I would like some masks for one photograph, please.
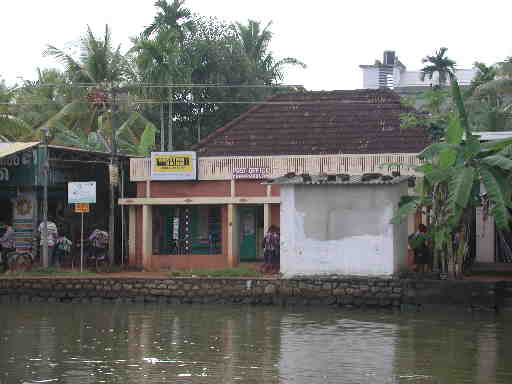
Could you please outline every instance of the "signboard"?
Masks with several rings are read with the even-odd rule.
[[[197,176],[197,161],[196,152],[188,151],[181,151],[177,152],[151,152],[151,180],[196,180]]]
[[[0,159],[0,185],[4,186],[8,185],[12,186],[27,185],[34,185],[36,178],[34,154],[33,149],[29,149]]]
[[[95,180],[90,182],[68,182],[68,204],[87,203],[96,203],[96,184]]]
[[[78,213],[89,213],[90,211],[90,205],[87,203],[77,203],[73,206],[75,207],[75,212]]]
[[[256,167],[252,168],[253,167],[246,167],[242,168],[233,168],[233,179],[261,179],[268,178],[271,173],[271,169],[267,167],[260,168]]]

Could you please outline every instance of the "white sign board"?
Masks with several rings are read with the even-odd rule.
[[[95,180],[90,182],[68,182],[68,204],[89,203],[96,203],[96,184]]]
[[[197,176],[197,161],[196,152],[190,151],[179,151],[175,152],[151,152],[151,180],[196,180]]]

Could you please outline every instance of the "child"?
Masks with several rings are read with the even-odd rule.
[[[430,237],[427,228],[423,223],[418,226],[418,231],[410,236],[409,240],[410,246],[414,253],[414,264],[416,264],[416,272],[427,272],[430,267],[431,262],[430,257],[430,251],[429,247]]]
[[[95,229],[88,238],[88,240],[91,244],[91,255],[94,259],[101,260],[106,258],[106,252],[108,247],[109,241],[108,233],[105,231],[99,229]]]
[[[59,267],[63,265],[65,259],[67,259],[71,251],[72,243],[65,235],[61,235],[61,236],[57,238],[56,242],[55,257],[55,262],[57,267]]]
[[[278,269],[279,245],[279,233],[278,229],[275,225],[271,225],[264,237],[263,241],[264,257],[264,263],[261,269],[261,273],[276,272],[276,266]]]

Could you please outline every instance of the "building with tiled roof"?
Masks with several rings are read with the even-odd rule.
[[[202,140],[195,148],[200,156],[252,156],[305,155],[363,154],[398,153],[417,153],[428,145],[429,140],[422,128],[404,130],[400,130],[400,114],[408,111],[400,102],[400,97],[391,90],[355,90],[320,92],[289,93],[276,95],[266,102],[256,106]]]
[[[321,92],[302,92],[278,94],[250,109],[237,118],[210,134],[192,148],[193,153],[174,153],[160,154],[152,160],[139,158],[131,160],[130,180],[137,183],[137,197],[119,200],[121,204],[129,206],[130,218],[130,264],[153,268],[209,268],[233,266],[243,262],[261,262],[263,257],[261,246],[263,235],[270,225],[280,225],[280,185],[262,184],[264,180],[292,174],[330,175],[378,173],[388,174],[398,169],[381,165],[385,163],[420,164],[416,155],[428,145],[429,139],[422,128],[400,129],[400,114],[409,110],[401,104],[399,96],[389,89]],[[403,169],[402,175],[411,171]]]

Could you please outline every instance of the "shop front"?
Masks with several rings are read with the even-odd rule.
[[[38,247],[36,242],[37,228],[42,219],[43,183],[43,168],[45,149],[37,142],[30,143],[0,143],[0,223],[13,225],[16,237],[16,247],[18,251],[36,251]],[[98,202],[91,207],[91,213],[86,216],[85,225],[87,230],[97,225],[107,228],[108,194],[108,174],[109,154],[51,145],[48,148],[49,161],[48,184],[48,216],[57,224],[59,231],[78,243],[80,231],[80,216],[74,212],[73,206],[67,203],[67,183],[73,181],[97,181]],[[118,231],[120,236],[123,231]]]
[[[241,196],[235,180],[223,181],[210,181],[196,182],[185,181],[179,182],[151,182],[147,189],[148,197],[129,198],[120,200],[120,204],[129,207],[129,264],[150,269],[169,268],[173,269],[218,268],[233,266],[243,263],[256,263],[263,261],[262,242],[265,230],[272,224],[279,226],[279,197],[275,195],[267,195],[267,188],[261,185],[261,180],[253,180],[243,186],[245,193]]]
[[[192,147],[193,152],[156,152],[149,158],[130,158],[130,181],[137,184],[137,192],[134,196],[120,200],[120,204],[129,207],[129,256],[130,264],[148,269],[171,268],[206,268],[234,266],[240,263],[262,262],[262,238],[271,224],[280,227],[281,220],[280,205],[280,185],[263,185],[264,180],[289,175],[358,175],[377,172],[390,173],[400,169],[380,166],[389,163],[421,164],[417,156],[430,142],[422,127],[400,130],[400,115],[408,111],[394,92],[387,90],[354,90],[325,92],[296,92],[277,94],[266,102],[254,106],[237,118],[216,130]],[[412,173],[411,169],[401,169],[402,174]]]

